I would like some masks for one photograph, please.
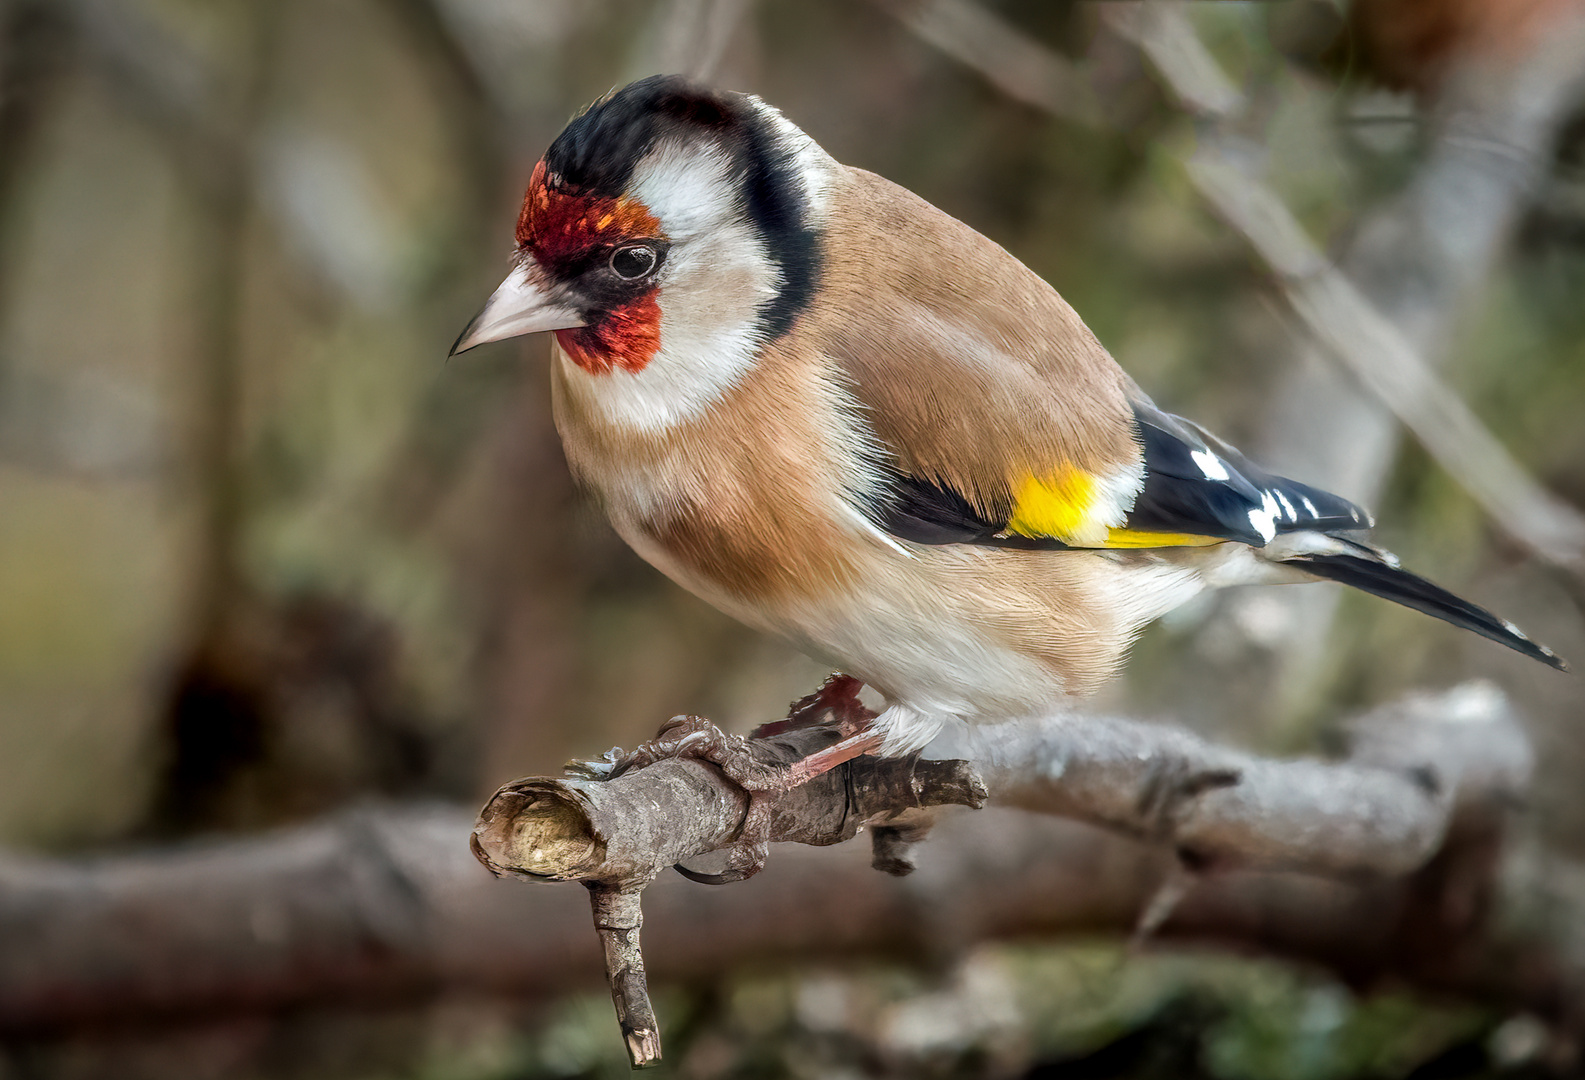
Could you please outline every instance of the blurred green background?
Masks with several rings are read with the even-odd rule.
[[[1132,48],[1105,33],[1094,4],[1009,0],[991,6],[1040,43],[1087,64],[1102,84],[1109,124],[1081,127],[1012,100],[911,33],[884,5],[836,0],[0,0],[0,846],[68,854],[299,821],[361,799],[436,797],[472,802],[508,779],[640,740],[671,714],[695,711],[737,730],[776,716],[825,673],[784,646],[744,630],[666,581],[627,550],[568,479],[548,413],[543,341],[509,343],[445,362],[449,343],[504,273],[520,191],[535,160],[574,110],[613,86],[658,70],[691,70],[768,99],[843,162],[881,172],[992,236],[1056,285],[1158,404],[1197,419],[1256,456],[1276,448],[1271,402],[1297,358],[1294,322],[1246,245],[1201,204],[1179,164],[1198,133]],[[1003,1057],[941,1057],[932,1075],[1005,1075],[1128,1031],[1146,1031],[1143,1064],[1079,1075],[1200,1075],[1169,1063],[1183,1030],[1210,1040],[1194,1060],[1216,1077],[1400,1075],[1462,1041],[1504,1032],[1501,1017],[1406,1001],[1357,1003],[1341,988],[1298,972],[1205,959],[1127,962],[1112,945],[993,950],[977,959],[992,1017],[966,1045],[1001,1045]],[[1520,702],[1542,753],[1534,824],[1557,849],[1585,854],[1581,686],[1481,640],[1382,601],[1350,595],[1298,673],[1286,656],[1308,609],[1252,596],[1201,604],[1152,629],[1105,705],[1165,717],[1263,750],[1315,751],[1340,713],[1408,690],[1487,675]],[[1402,191],[1424,156],[1435,87],[1428,60],[1390,51],[1343,0],[1193,4],[1199,34],[1254,101],[1265,176],[1325,247],[1343,249],[1367,213]],[[1579,506],[1585,497],[1585,120],[1568,125],[1499,265],[1451,326],[1446,378],[1544,486]],[[1424,451],[1406,441],[1381,478],[1377,538],[1426,575],[1509,617],[1566,656],[1585,661],[1581,610],[1558,574],[1516,548]],[[394,1038],[374,1020],[235,1075],[588,1076],[621,1063],[605,1000],[593,997],[507,1017],[486,1031],[432,1017]],[[848,975],[737,976],[674,1006],[699,1012],[722,1076],[911,1075],[829,1035],[806,1062],[787,1048],[825,1023],[799,1003],[809,980]],[[872,972],[843,985],[873,1014],[963,990],[908,972]],[[0,1076],[97,1075],[113,1058],[48,1056],[0,1062]],[[733,1012],[749,994],[777,1004]]]

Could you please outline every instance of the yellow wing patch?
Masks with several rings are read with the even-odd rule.
[[[1109,522],[1095,520],[1094,512],[1098,485],[1094,475],[1065,463],[1049,480],[1043,481],[1031,474],[1015,492],[1014,508],[1006,526],[1007,533],[1026,537],[1053,537],[1066,542],[1078,542],[1081,538],[1104,540]]]
[[[1054,538],[1073,547],[1106,548],[1133,548],[1207,546],[1223,542],[1220,538],[1181,533],[1134,530],[1124,527],[1140,481],[1135,475],[1126,474],[1110,479],[1101,478],[1065,462],[1048,480],[1029,475],[1015,492],[1014,506],[1005,529],[1008,534],[1034,538]]]

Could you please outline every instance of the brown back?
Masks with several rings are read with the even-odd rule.
[[[867,408],[876,433],[911,475],[948,482],[985,512],[1006,512],[1013,489],[1027,476],[1049,477],[1064,461],[1092,473],[1108,474],[1141,458],[1125,393],[1128,379],[1070,306],[1050,286],[998,245],[910,192],[872,173],[850,168],[833,193],[822,295],[794,332],[838,362],[852,381],[851,391]]]

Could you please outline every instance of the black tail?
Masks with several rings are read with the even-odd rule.
[[[1282,559],[1283,563],[1296,565],[1316,576],[1337,581],[1423,612],[1486,637],[1561,671],[1568,671],[1568,665],[1551,650],[1533,641],[1512,624],[1426,580],[1377,557],[1366,548],[1359,554],[1305,554]]]

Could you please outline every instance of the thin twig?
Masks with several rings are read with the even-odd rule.
[[[1092,86],[1080,69],[996,15],[970,0],[875,0],[878,5],[901,21],[919,38],[979,74],[1008,97],[1084,126],[1103,126],[1104,117]]]
[[[631,1065],[636,1069],[658,1065],[661,1059],[659,1024],[649,998],[640,938],[643,919],[641,907],[642,888],[625,888],[592,883],[589,887],[595,928],[601,944],[609,986]]]

